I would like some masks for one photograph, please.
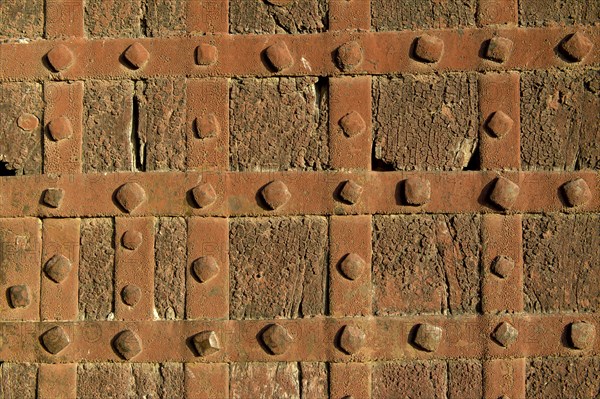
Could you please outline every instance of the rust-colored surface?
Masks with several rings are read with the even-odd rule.
[[[300,399],[485,398],[596,398],[600,389],[600,94],[600,5],[574,0],[467,0],[463,1],[315,0],[4,0],[0,5],[0,393],[0,398],[296,398]]]

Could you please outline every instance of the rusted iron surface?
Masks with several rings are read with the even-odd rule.
[[[145,397],[176,398],[482,398],[595,397],[600,389],[600,288],[600,154],[598,124],[600,105],[600,38],[598,5],[586,2],[545,0],[468,0],[460,2],[366,0],[29,0],[6,0],[0,6],[0,293],[0,398],[122,398]]]

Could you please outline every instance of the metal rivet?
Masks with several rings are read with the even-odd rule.
[[[35,129],[36,129],[39,124],[39,119],[34,115],[29,113],[25,113],[21,115],[20,115],[18,119],[17,120],[17,126],[23,130],[27,131],[31,131]]]
[[[444,44],[443,40],[437,37],[425,34],[419,37],[415,40],[414,50],[414,54],[418,60],[429,63],[433,63],[438,62],[441,58],[443,54],[444,48]]]
[[[590,201],[592,197],[591,191],[589,187],[584,179],[579,178],[565,183],[562,187],[562,191],[569,206],[574,207],[584,205]]]
[[[205,183],[192,188],[192,196],[194,200],[198,207],[203,208],[207,207],[214,203],[217,199],[217,195],[213,187],[210,183]]]
[[[508,134],[511,130],[513,128],[514,122],[512,118],[502,111],[496,111],[491,115],[486,124],[487,129],[489,133],[498,138],[501,138]]]
[[[518,332],[516,328],[507,322],[501,322],[496,328],[493,333],[493,338],[502,346],[508,348],[517,340],[518,336]]]
[[[59,188],[49,188],[44,191],[43,197],[43,201],[48,207],[55,208],[59,208],[62,202],[64,195],[64,190]]]
[[[350,355],[357,353],[364,345],[366,341],[366,335],[360,328],[353,326],[347,325],[342,327],[339,344],[341,349],[347,354]]]
[[[70,49],[63,44],[59,44],[53,48],[48,52],[46,56],[49,63],[55,72],[60,72],[65,70],[69,68],[73,64],[74,60],[74,56]]]
[[[141,232],[136,230],[132,229],[128,230],[122,235],[121,242],[124,247],[130,250],[136,250],[141,245],[143,241],[143,237]]]
[[[582,350],[591,348],[595,342],[596,330],[595,325],[591,323],[584,321],[579,321],[571,323],[569,331],[570,341],[573,348]]]
[[[68,117],[59,117],[49,122],[47,126],[48,132],[52,140],[58,141],[70,138],[73,134],[73,130],[72,125]]]
[[[8,288],[8,297],[10,304],[12,308],[24,308],[30,305],[31,301],[29,289],[27,285],[16,285]]]
[[[441,327],[425,323],[418,325],[415,336],[414,341],[415,344],[424,350],[429,352],[433,352],[437,350],[440,344],[442,339],[443,331]]]
[[[495,37],[490,39],[487,45],[485,56],[486,58],[499,63],[503,63],[507,61],[512,53],[514,44],[510,39],[501,37]]]
[[[219,339],[214,331],[203,331],[193,336],[192,341],[197,354],[202,357],[210,355],[217,352],[221,349]]]
[[[146,48],[140,43],[136,42],[128,47],[123,54],[124,58],[126,59],[132,69],[139,69],[145,66],[150,58],[150,54]]]
[[[134,182],[130,182],[125,184],[118,188],[116,192],[115,197],[119,204],[124,208],[126,212],[130,213],[139,207],[143,203],[146,201],[146,195],[144,189],[138,184]]]
[[[268,349],[272,355],[279,355],[285,353],[289,348],[294,340],[292,336],[285,327],[275,323],[270,325],[265,329],[261,335],[261,339],[264,344]]]
[[[281,181],[277,180],[269,183],[261,190],[261,194],[263,199],[268,206],[271,210],[275,210],[281,207],[288,202],[291,198],[291,194],[286,185]]]
[[[118,334],[115,338],[113,342],[113,346],[115,350],[120,356],[126,360],[130,360],[139,354],[142,350],[142,345],[141,341],[137,335],[133,331],[129,330],[124,330]]]
[[[61,326],[56,326],[43,333],[41,337],[41,341],[45,349],[51,354],[56,355],[64,349],[69,345],[71,341],[69,337],[65,331]]]
[[[423,205],[429,202],[431,195],[431,185],[429,180],[413,176],[408,178],[404,182],[404,199],[408,205],[418,206]]]
[[[345,201],[351,204],[356,204],[359,200],[363,192],[363,187],[352,180],[347,180],[344,184],[340,192],[340,197]]]
[[[269,62],[274,69],[278,72],[282,71],[293,66],[294,60],[285,42],[280,41],[272,45],[266,49],[265,54]]]
[[[46,263],[44,267],[44,272],[48,278],[56,283],[60,283],[66,279],[72,268],[72,265],[70,260],[61,254],[54,254]]]
[[[366,124],[364,120],[360,114],[356,111],[351,111],[340,119],[338,123],[342,130],[345,135],[350,138],[361,135],[366,131]]]
[[[337,50],[337,63],[339,68],[344,71],[349,71],[354,69],[362,63],[363,59],[363,50],[360,44],[356,41],[352,41],[344,44],[340,46]]]
[[[570,59],[577,62],[582,61],[585,57],[592,49],[594,45],[592,41],[586,36],[582,33],[578,31],[564,40],[560,45],[560,48],[564,54]]]
[[[197,138],[204,139],[215,137],[219,135],[220,131],[220,126],[216,115],[212,113],[209,113],[199,118],[195,118],[193,127],[195,131]]]
[[[501,255],[495,258],[492,262],[491,267],[492,272],[501,278],[505,278],[509,276],[515,266],[515,261],[511,258],[507,256]]]
[[[196,64],[204,66],[209,66],[215,64],[218,58],[218,51],[216,46],[204,43],[199,45],[196,49]]]
[[[135,306],[141,298],[142,293],[141,288],[133,284],[129,284],[122,289],[121,294],[122,302],[131,307]]]
[[[192,269],[196,277],[200,283],[204,283],[212,279],[219,273],[220,269],[218,265],[217,261],[214,257],[210,256],[203,256],[193,261],[192,265]]]
[[[358,254],[354,253],[348,253],[344,258],[340,264],[340,270],[343,276],[350,280],[355,280],[360,277],[366,267],[366,262]]]
[[[505,210],[511,209],[517,198],[519,194],[520,190],[519,186],[515,183],[508,179],[503,177],[500,177],[495,180],[494,187],[489,197],[489,198],[494,204],[500,207]]]

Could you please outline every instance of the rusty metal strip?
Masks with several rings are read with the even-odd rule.
[[[186,318],[191,320],[196,319],[227,319],[229,315],[229,264],[228,251],[229,233],[228,220],[223,218],[207,218],[193,217],[188,219],[188,266],[186,272]]]
[[[482,309],[486,313],[509,312],[522,312],[524,308],[523,289],[523,260],[521,215],[484,215],[482,225],[483,257]]]
[[[225,363],[184,363],[185,373],[185,397],[189,399],[198,399],[229,398],[229,364]]]
[[[523,260],[522,227],[521,215],[484,215],[482,221],[483,261],[481,302],[483,312],[491,314],[523,312],[524,308],[523,285]],[[483,363],[484,385],[484,398],[497,398],[503,395],[520,398],[525,396],[525,370],[526,360],[524,356],[528,352],[516,354],[521,358],[511,359],[494,359]],[[506,335],[501,339],[511,340],[512,334],[520,334],[519,317],[509,317],[504,319],[502,324],[498,323],[492,333],[492,341],[488,341],[486,347],[486,354],[496,356],[498,351],[498,339],[493,336],[496,331]],[[538,345],[538,341],[528,340],[534,347]],[[568,327],[563,330],[563,335],[568,331]],[[540,334],[540,341],[544,339]],[[540,328],[536,325],[534,329]]]
[[[45,15],[45,29],[46,37],[52,39],[64,37],[84,37],[84,0],[46,0],[45,3],[46,10]]]
[[[493,73],[480,74],[479,81],[479,96],[480,126],[479,130],[481,169],[520,169],[520,95],[519,74],[514,72],[510,73]]]
[[[482,226],[482,238],[483,244],[482,259],[483,263],[481,301],[483,313],[522,312],[524,307],[523,288],[523,258],[522,221],[520,215],[483,215]],[[520,141],[520,75],[516,73],[491,73],[479,75],[480,145],[480,169],[521,169]],[[486,399],[505,397],[524,398],[526,393],[526,359],[522,357],[514,359],[492,359],[483,362],[483,394]],[[485,25],[508,24],[519,25],[519,5],[517,0],[479,0],[478,15],[479,23]],[[493,62],[506,62],[512,55],[515,43],[508,38],[498,35],[487,43],[485,51],[494,58]],[[499,342],[494,334],[502,331],[505,335],[501,337],[502,343],[508,346],[503,340],[512,340],[512,334],[519,331],[508,321],[504,321],[505,325],[499,324],[491,335],[496,341],[486,343],[486,357],[493,353]]]
[[[317,317],[305,319],[243,320],[152,321],[18,322],[0,322],[0,330],[5,344],[0,350],[0,356],[6,361],[55,363],[121,361],[125,360],[114,350],[115,337],[125,330],[131,330],[137,336],[141,351],[129,359],[135,362],[243,362],[252,361],[261,362],[298,361],[365,362],[405,359],[458,358],[481,358],[485,359],[556,356],[568,357],[585,355],[597,357],[600,353],[600,341],[590,341],[588,348],[581,350],[570,347],[571,323],[582,321],[600,325],[600,314],[565,314],[466,315],[450,317],[440,315],[340,318]],[[262,332],[274,322],[285,328],[292,340],[285,351],[274,354],[262,344]],[[424,323],[440,328],[442,333],[438,346],[428,352],[415,344],[415,329]],[[55,355],[48,353],[40,342],[41,335],[58,325],[71,343]],[[215,332],[219,349],[200,357],[191,342],[196,333]],[[517,332],[513,341],[505,341],[495,333],[503,323],[509,323]],[[350,328],[351,336],[358,339],[344,341],[344,333]]]
[[[77,398],[77,364],[39,364],[38,385],[38,389],[37,393],[39,398]]]
[[[220,33],[224,33],[228,32],[229,24],[229,0],[196,0],[184,2],[187,8],[186,17],[187,31],[192,34]]]
[[[571,66],[575,64],[556,54],[556,47],[577,30],[593,42],[600,41],[600,26],[579,26],[574,27],[517,28],[511,27],[389,32],[331,32],[290,36],[286,35],[230,35],[220,34],[195,37],[88,40],[75,38],[64,41],[35,41],[28,43],[6,43],[0,45],[0,80],[78,80],[90,78],[115,79],[138,79],[151,77],[181,75],[189,77],[222,76],[334,76],[342,74],[366,74],[427,73],[447,71],[490,70],[529,70]],[[416,38],[425,34],[437,37],[445,43],[440,61],[426,64],[413,58],[410,50]],[[480,56],[481,49],[493,37],[508,38],[515,47],[504,62],[493,61]],[[336,54],[339,47],[348,42],[357,42],[363,55],[359,64],[350,69],[343,69],[332,54]],[[274,69],[264,57],[264,50],[276,43],[285,43],[294,65]],[[136,42],[147,50],[148,58],[135,69],[122,59],[123,53]],[[62,60],[71,60],[57,73],[46,63],[46,55],[53,49],[59,50]],[[205,63],[197,62],[197,47],[202,44],[213,46],[217,53]],[[600,48],[596,45],[577,65],[597,65],[600,61]]]
[[[592,212],[600,210],[600,198],[597,194],[600,183],[600,175],[593,171],[565,172],[506,172],[501,175],[494,172],[253,172],[244,172],[208,172],[169,173],[159,172],[96,174],[50,176],[0,177],[0,217],[40,216],[45,217],[116,216],[185,215],[208,216],[290,215],[371,214],[497,212],[527,213],[546,212]],[[584,179],[592,194],[591,200],[576,207],[568,206],[561,188],[565,183],[578,178]],[[405,203],[404,182],[408,177],[418,177],[420,183],[429,184],[431,189],[430,198],[418,207]],[[282,181],[290,195],[275,210],[265,202],[265,185],[275,181]],[[349,179],[361,187],[363,191],[353,205],[338,195]],[[45,202],[46,192],[51,189],[62,193],[60,202],[51,206]],[[129,211],[120,204],[118,193],[122,188],[123,202],[129,198]],[[518,188],[506,181],[513,181]]]
[[[0,302],[0,320],[26,320],[35,321],[40,320],[40,286],[42,242],[42,229],[41,220],[34,218],[24,218],[20,219],[0,219],[0,233],[2,237],[2,246],[0,250],[0,263],[2,267],[2,275],[0,281],[0,291],[6,299]]]
[[[148,217],[134,218],[116,217],[115,222],[115,291],[115,320],[152,320],[154,308],[154,234],[155,228],[154,219]]]
[[[361,215],[359,216],[332,216],[330,220],[330,262],[329,279],[330,283],[329,292],[330,303],[329,307],[331,316],[366,316],[372,314],[372,290],[371,267],[372,247],[371,243],[372,233],[371,215]]]
[[[495,399],[503,397],[516,398],[526,398],[526,358],[516,358],[514,359],[495,359],[484,361],[483,366],[483,375],[484,399]]]
[[[330,127],[329,146],[332,167],[336,169],[371,169],[372,125],[371,76],[360,76],[358,77],[342,77],[329,79],[329,97]]]
[[[330,220],[329,238],[329,313],[333,316],[370,316],[372,312],[372,279],[371,273],[372,243],[372,215],[358,216],[332,216]],[[329,78],[329,142],[331,165],[336,169],[371,169],[372,127],[372,76]],[[368,399],[372,398],[371,365],[358,363],[329,363],[329,397],[335,398],[358,397]],[[329,4],[329,30],[370,30],[371,20],[371,1],[343,1],[331,0]],[[338,68],[350,71],[362,65],[365,51],[357,42],[349,42],[344,49],[337,49]],[[363,187],[354,180],[350,179],[338,186],[335,194],[340,203],[340,213],[345,213],[345,209],[361,201]],[[336,344],[341,345],[341,335],[337,335]]]
[[[356,363],[330,363],[330,398],[342,398],[353,397],[366,399],[371,398],[372,374],[372,367],[370,364]]]
[[[329,0],[329,30],[344,30],[348,29],[369,30],[371,29],[371,1],[369,0],[350,1],[342,0]]]
[[[487,25],[506,24],[517,25],[518,23],[519,12],[518,7],[518,0],[479,0],[478,9],[478,22],[482,25]]]
[[[186,272],[186,295],[195,294],[186,300],[186,317],[229,317],[228,299],[228,231],[227,220],[208,219],[203,221],[192,218],[188,223],[188,265]],[[187,163],[187,170],[201,169],[228,170],[229,166],[229,92],[227,80],[190,79],[187,83],[187,109],[189,125],[187,129],[188,156]],[[210,399],[218,397],[229,397],[229,364],[223,363],[204,364],[198,363],[186,363],[184,367],[185,371],[185,397],[193,399]],[[227,33],[229,28],[229,0],[216,1],[215,0],[187,1],[187,29],[191,34],[218,33]],[[210,281],[200,283],[191,276],[191,256],[212,256],[219,261],[220,273]],[[214,41],[204,42],[209,51],[214,49],[215,63],[219,55]],[[211,295],[207,287],[215,287],[221,294],[216,296]],[[213,62],[210,54],[202,62]],[[195,206],[199,206],[191,196],[187,197]],[[197,231],[205,227],[208,231]],[[216,236],[208,236],[207,232]],[[199,179],[198,184],[204,183]]]
[[[199,169],[204,170],[229,170],[229,91],[227,79],[188,79],[187,84],[187,110],[189,125],[187,129],[187,143],[188,153],[187,166],[189,170]]]
[[[78,316],[79,263],[80,255],[79,249],[80,237],[80,219],[63,219],[47,218],[43,220],[42,245],[42,264],[43,272],[41,278],[41,292],[40,311],[42,320],[76,320]]]
[[[80,82],[67,83],[63,82],[46,82],[44,86],[44,97],[46,104],[44,115],[44,173],[82,173],[82,144],[83,128],[82,124],[84,84]]]

